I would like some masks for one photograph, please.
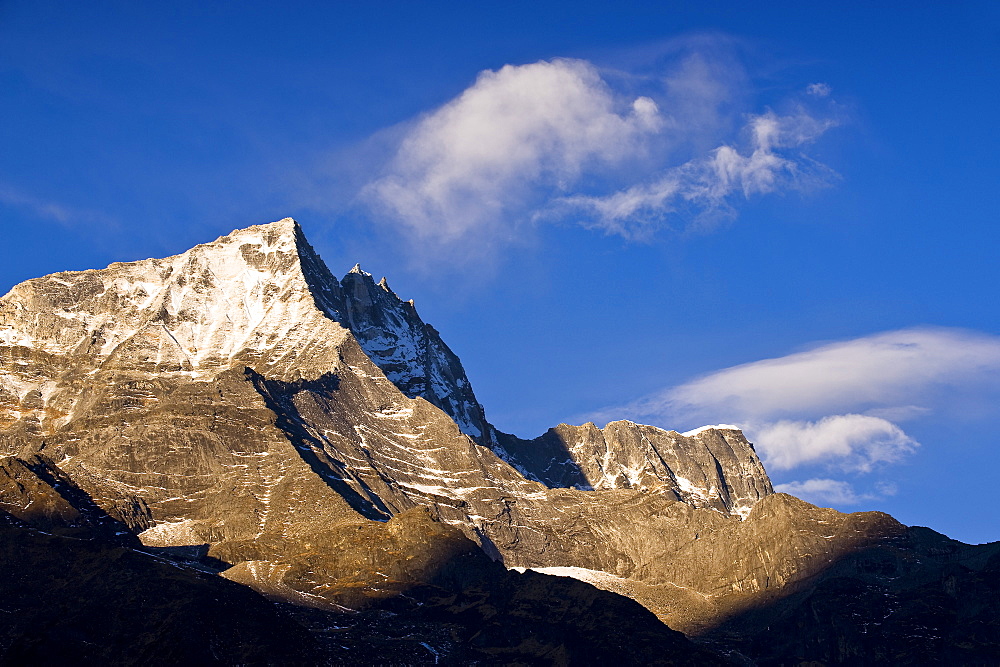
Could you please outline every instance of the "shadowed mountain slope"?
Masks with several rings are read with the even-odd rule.
[[[680,665],[725,664],[713,651],[695,646],[635,602],[576,581],[536,574],[520,575],[491,560],[456,529],[434,520],[426,509],[409,510],[386,524],[360,521],[314,535],[315,543],[287,563],[245,561],[217,576],[219,562],[179,548],[141,548],[133,535],[123,538],[104,529],[115,520],[101,513],[75,488],[67,494],[65,477],[49,487],[43,482],[24,487],[14,475],[0,479],[0,502],[9,509],[20,499],[42,511],[20,511],[25,520],[0,509],[0,633],[0,664],[211,664],[234,665],[259,664],[576,664],[592,660],[624,660],[631,664]],[[269,579],[250,578],[267,599],[236,582],[265,568]],[[4,461],[6,469],[26,470],[35,465],[9,458]]]

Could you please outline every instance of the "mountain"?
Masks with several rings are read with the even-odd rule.
[[[278,612],[294,643],[324,660],[358,662],[358,653],[404,662],[571,664],[606,658],[638,664],[706,664],[731,660],[852,662],[859,656],[969,658],[1000,655],[996,586],[1000,544],[967,546],[924,529],[906,528],[882,513],[840,514],[775,492],[751,444],[732,426],[707,427],[683,434],[624,421],[557,427],[530,441],[500,432],[490,425],[458,358],[409,303],[357,266],[339,280],[330,273],[293,219],[236,231],[174,257],[113,264],[106,269],[59,273],[23,282],[0,300],[0,472],[0,509],[19,545],[53,541],[66,547],[43,547],[73,566],[83,541],[112,559],[128,557],[139,577],[161,582],[160,564],[169,562],[198,579],[177,600],[199,600],[198,585],[255,595],[261,617]],[[276,655],[274,646],[233,644],[221,662],[240,663],[242,655]],[[98,575],[88,575],[72,589],[85,598]],[[106,560],[89,554],[83,572],[98,572]],[[0,655],[16,660],[17,632]],[[25,555],[8,554],[12,566],[24,569]],[[120,604],[141,610],[145,601],[126,597]],[[40,597],[47,595],[43,578],[34,584]]]

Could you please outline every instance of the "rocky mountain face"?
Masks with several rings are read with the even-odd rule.
[[[941,605],[957,599],[947,592],[995,580],[997,545],[972,547],[913,531],[878,513],[840,514],[775,493],[751,444],[733,427],[708,427],[684,434],[626,422],[555,427],[532,441],[501,433],[489,425],[459,360],[414,308],[357,266],[339,281],[327,269],[292,219],[242,229],[173,257],[114,264],[105,269],[55,274],[21,283],[0,300],[0,456],[0,509],[19,542],[84,539],[136,560],[137,577],[160,578],[163,558],[224,591],[252,589],[278,606],[284,620],[311,638],[301,645],[330,661],[357,661],[358,652],[402,662],[569,664],[602,655],[644,664],[708,663],[732,659],[848,661],[872,647],[855,619],[828,624],[799,619],[809,605],[873,600],[857,617],[901,643],[913,627],[883,622],[941,583]],[[985,633],[996,626],[995,608],[986,605],[974,624],[964,610],[927,612],[943,657],[959,639],[975,656],[998,650]],[[794,623],[799,644],[761,639]],[[78,557],[76,543],[63,542],[67,563]],[[15,657],[16,636],[0,648]],[[704,643],[697,646],[661,622]],[[622,645],[622,627],[637,639]]]
[[[413,301],[404,302],[390,290],[384,276],[377,285],[370,275],[356,265],[341,281],[343,296],[340,320],[352,333],[366,354],[395,386],[409,398],[421,397],[445,411],[462,431],[482,444],[488,445],[495,442],[494,430],[486,420],[483,408],[477,400],[459,359],[445,344],[436,330],[423,322],[417,314]]]
[[[694,507],[712,508],[724,513],[746,517],[756,502],[773,491],[770,481],[752,446],[736,427],[706,427],[684,434],[626,421],[612,421],[602,430],[592,423],[581,426],[559,425],[534,440],[525,441],[506,434],[499,434],[499,442],[506,459],[527,477],[538,480],[550,487],[571,487],[588,490],[631,489],[665,494]]]

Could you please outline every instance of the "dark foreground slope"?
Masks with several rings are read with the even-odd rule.
[[[22,665],[61,664],[104,665],[187,664],[306,664],[318,662],[322,656],[317,643],[304,628],[249,589],[215,576],[101,541],[56,536],[8,523],[0,525],[0,664]]]
[[[664,626],[654,615],[630,599],[572,580],[532,573],[517,574],[492,561],[456,529],[434,520],[425,509],[401,513],[388,526],[362,522],[338,535],[316,536],[323,547],[296,560],[291,577],[320,576],[350,608],[332,602],[333,596],[309,598],[279,585],[261,594],[217,574],[218,561],[179,549],[143,549],[136,539],[106,530],[121,523],[95,510],[88,498],[65,477],[52,486],[31,472],[47,462],[5,459],[0,479],[0,628],[0,664],[162,665],[485,664],[529,664],[562,665],[620,661],[630,664],[677,665],[725,664],[719,656]],[[383,581],[383,588],[364,586],[374,579]],[[372,575],[385,569],[393,579]],[[240,573],[226,573],[238,581]]]
[[[874,512],[845,515],[832,510],[817,508],[790,496],[778,494],[761,502],[753,512],[767,515],[771,536],[759,533],[749,538],[758,548],[767,549],[777,541],[797,542],[822,527],[830,538],[817,559],[784,565],[799,571],[797,577],[787,585],[756,596],[726,611],[715,623],[699,631],[700,641],[729,655],[747,657],[757,665],[818,664],[990,665],[1000,663],[1000,543],[970,546],[925,528],[903,526],[887,515]]]

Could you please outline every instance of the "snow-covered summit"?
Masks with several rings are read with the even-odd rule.
[[[101,360],[134,348],[156,368],[207,377],[241,357],[251,368],[261,363],[287,362],[307,352],[323,336],[327,344],[337,344],[350,330],[366,353],[407,396],[424,398],[445,410],[467,434],[480,439],[490,431],[459,360],[431,327],[421,321],[412,302],[404,302],[390,290],[385,279],[376,285],[371,274],[356,265],[338,282],[310,245],[294,219],[288,218],[240,229],[172,257],[111,264],[107,269],[60,273],[28,281],[14,288],[0,303],[0,344],[15,344],[56,354],[83,354],[99,364]]]
[[[0,342],[14,343],[56,354],[84,355],[97,363],[116,354],[146,355],[148,362],[158,369],[197,374],[207,373],[243,354],[249,361],[293,350],[311,334],[305,328],[321,313],[303,270],[316,261],[295,220],[287,219],[239,230],[171,257],[110,264],[106,269],[58,273],[20,283],[0,301]],[[326,286],[335,298],[338,286]],[[336,326],[327,333],[337,336]]]

